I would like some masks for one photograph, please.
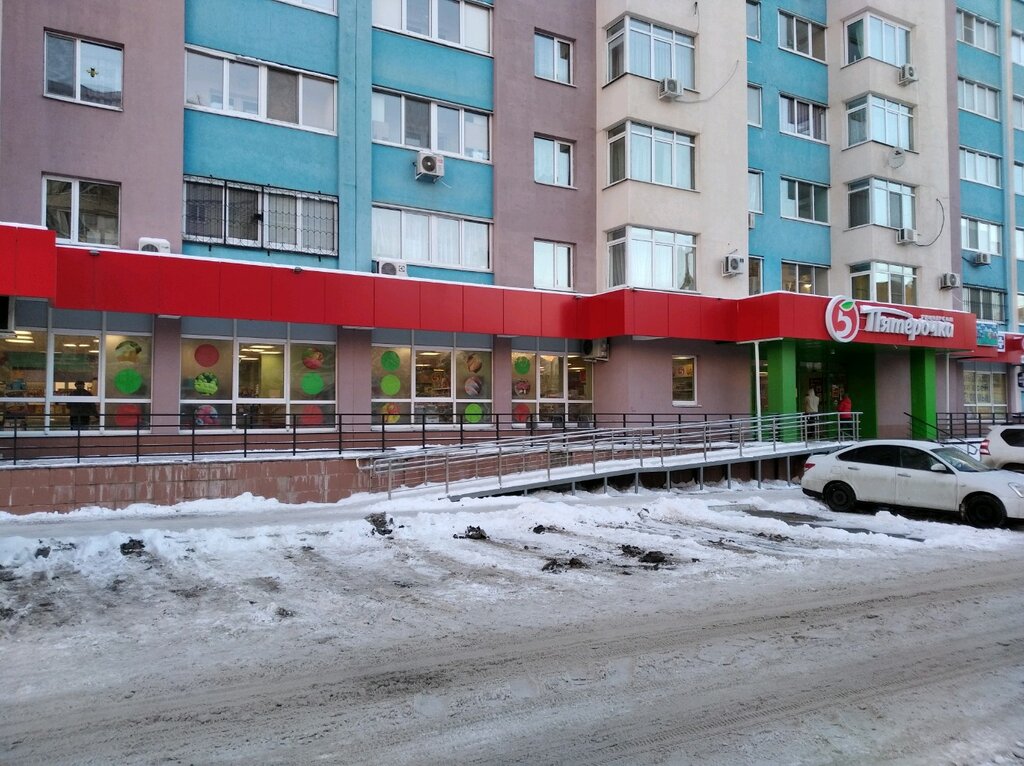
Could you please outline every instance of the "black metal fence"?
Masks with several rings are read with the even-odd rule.
[[[941,412],[936,415],[936,427],[938,431],[960,439],[983,439],[991,428],[996,425],[1024,422],[1024,414],[961,412]]]

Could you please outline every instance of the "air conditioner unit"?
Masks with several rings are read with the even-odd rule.
[[[673,100],[682,96],[684,92],[682,84],[677,78],[665,78],[659,81],[658,94],[659,99],[668,100]]]
[[[444,161],[444,156],[427,152],[419,152],[417,156],[415,164],[416,170],[416,178],[427,178],[434,181],[445,176]]]
[[[959,274],[953,273],[943,273],[940,278],[940,289],[951,289],[961,287],[961,279]]]
[[[753,230],[756,226],[756,214],[752,212],[748,212],[748,230]]]
[[[908,228],[902,228],[897,231],[897,243],[902,245],[911,244],[916,244],[918,240],[918,234],[916,230]]]
[[[14,320],[15,298],[12,296],[0,296],[0,337],[14,335],[14,330],[15,324]]]
[[[376,264],[376,273],[383,275],[404,278],[408,277],[407,263],[401,260],[381,259],[377,259]]]
[[[138,242],[138,250],[143,252],[166,253],[171,253],[171,243],[167,240],[162,238],[148,237],[141,237]]]
[[[984,252],[977,252],[974,256],[974,261],[975,265],[990,265],[992,257],[991,254]]]
[[[607,361],[609,357],[610,346],[608,338],[600,338],[592,340],[584,340],[582,344],[582,350],[584,358],[589,361]]]
[[[723,276],[730,277],[741,274],[743,271],[744,258],[736,255],[728,255],[723,258],[722,273]]]
[[[918,74],[915,66],[911,64],[905,64],[900,67],[899,74],[899,84],[904,85],[918,81]]]

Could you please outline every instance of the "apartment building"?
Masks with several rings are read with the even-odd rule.
[[[937,412],[1010,413],[1022,410],[1015,372],[1022,358],[1017,257],[1024,253],[1024,229],[1015,225],[1024,153],[1014,142],[1024,123],[1024,84],[1024,4],[1019,0],[963,0],[925,9],[911,0],[783,0],[669,3],[664,0],[376,0],[356,3],[339,0],[64,0],[0,5],[0,216],[0,293],[9,296],[8,334],[0,340],[3,426],[58,436],[73,428],[72,405],[94,404],[86,429],[99,435],[140,428],[331,430],[356,415],[390,427],[581,426],[608,412],[684,418],[759,412],[798,412],[811,388],[828,411],[849,391],[869,433],[906,434],[908,413],[933,422]]]

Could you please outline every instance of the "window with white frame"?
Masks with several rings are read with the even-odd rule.
[[[917,305],[917,267],[875,261],[851,265],[851,294],[854,299],[905,305]]]
[[[1024,259],[1024,229],[1020,228],[1016,228],[1014,234],[1014,251],[1016,259]]]
[[[1004,418],[1008,412],[1007,399],[1007,376],[1004,368],[998,370],[999,364],[965,362],[963,372],[964,396],[964,410],[979,416]]]
[[[995,120],[999,120],[999,90],[962,78],[958,78],[958,108]]]
[[[332,133],[336,131],[336,80],[323,76],[270,64],[258,63],[227,54],[208,51],[186,50],[186,107],[207,110]]]
[[[967,217],[961,217],[961,245],[964,250],[995,255],[1001,255],[1002,225]]]
[[[672,400],[674,405],[691,405],[696,403],[697,399],[696,395],[695,374],[696,358],[692,356],[672,356]]]
[[[572,290],[572,244],[534,240],[534,287],[539,289]]]
[[[782,217],[786,218],[823,223],[828,223],[829,219],[828,210],[828,187],[820,184],[792,179],[781,178],[780,203]]]
[[[763,175],[762,171],[748,169],[748,212],[763,213]]]
[[[336,4],[335,0],[279,0],[289,4],[298,5],[307,8],[331,14],[336,14]]]
[[[572,159],[573,145],[568,142],[540,136],[534,136],[534,180],[539,183],[568,187],[573,185]]]
[[[823,62],[825,61],[825,27],[816,23],[779,10],[778,29],[779,47]]]
[[[1024,32],[1013,31],[1011,35],[1011,54],[1013,63],[1019,65],[1024,65]]]
[[[454,155],[473,160],[488,161],[490,157],[490,117],[486,114],[457,106],[404,95],[374,90],[372,96],[371,111],[372,141]]]
[[[746,35],[749,39],[760,40],[761,35],[760,31],[761,27],[760,2],[753,0],[747,0],[746,5]]]
[[[97,43],[73,37],[47,32],[45,36],[45,95],[91,105],[118,108],[122,107],[123,50],[119,47]]]
[[[625,123],[609,130],[609,184],[628,179],[672,186],[683,189],[694,189],[695,140],[693,136],[638,123]]]
[[[697,289],[696,280],[696,237],[692,234],[629,226],[610,231],[607,236],[609,258],[608,287],[625,286],[666,290],[693,291]]]
[[[963,298],[965,310],[976,315],[977,319],[996,322],[1006,322],[1005,298],[1007,294],[1003,291],[973,286],[963,286]]]
[[[748,295],[762,294],[763,290],[763,257],[751,256],[748,259]]]
[[[544,79],[566,84],[572,84],[572,60],[573,46],[572,42],[547,34],[536,32],[534,36],[534,50],[535,76]]]
[[[627,16],[608,29],[607,34],[608,66],[608,78],[609,82],[627,73],[653,79],[674,78],[679,80],[685,89],[695,89],[695,41],[693,36],[681,32]]]
[[[828,295],[828,267],[800,263],[784,262],[781,265],[782,290],[789,292],[818,295]]]
[[[373,25],[414,35],[484,53],[491,53],[491,9],[485,5],[465,0],[373,0]]]
[[[490,270],[490,224],[486,222],[413,210],[388,208],[374,206],[372,213],[372,251],[374,259],[399,259],[428,266],[437,266],[478,270]]]
[[[1024,294],[1017,293],[1017,307],[1016,320],[1018,327],[1024,327]]]
[[[56,232],[58,241],[74,243],[110,245],[117,246],[119,242],[119,213],[120,185],[113,183],[62,177],[43,177],[43,203],[42,220],[45,227]]]
[[[1018,96],[1014,96],[1011,103],[1012,117],[1012,123],[1014,128],[1018,130],[1024,130],[1024,98]]]
[[[1000,158],[973,150],[961,147],[959,151],[960,179],[995,187],[1001,187],[999,165],[1000,167]]]
[[[998,50],[998,26],[991,22],[964,10],[958,8],[956,22],[957,39],[961,42],[995,54]]]
[[[1020,163],[1014,163],[1013,170],[1013,190],[1016,195],[1024,195],[1024,164]]]
[[[760,127],[762,124],[762,88],[756,85],[748,84],[747,89],[747,121],[749,125]]]
[[[263,186],[187,176],[184,185],[184,209],[183,236],[184,240],[337,256],[337,216],[338,202],[336,197]]]
[[[913,149],[913,107],[873,95],[867,95],[848,102],[847,109],[848,145],[851,146],[869,141],[874,141],[891,146],[907,149]]]
[[[868,15],[846,23],[846,63],[850,64],[865,58],[871,58],[897,66],[903,66],[909,62],[910,46],[910,31],[906,28],[873,15]]]
[[[513,427],[524,427],[528,424],[559,427],[572,427],[593,422],[593,381],[595,364],[587,359],[578,351],[571,348],[579,342],[542,340],[517,340],[513,344],[511,356],[511,391]]]
[[[851,183],[848,187],[849,228],[870,224],[899,229],[906,228],[914,228],[915,216],[915,193],[913,187],[878,178],[868,178]]]
[[[784,133],[812,139],[818,141],[826,141],[826,124],[827,108],[822,105],[785,95],[780,95],[780,130]]]

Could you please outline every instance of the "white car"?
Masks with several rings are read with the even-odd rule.
[[[986,466],[960,449],[925,441],[897,440],[871,440],[827,454],[813,455],[806,460],[801,484],[804,493],[821,499],[835,512],[851,512],[859,505],[896,507],[959,512],[967,523],[977,527],[994,527],[1003,525],[1007,518],[1024,518],[1024,478],[1019,474]]]

